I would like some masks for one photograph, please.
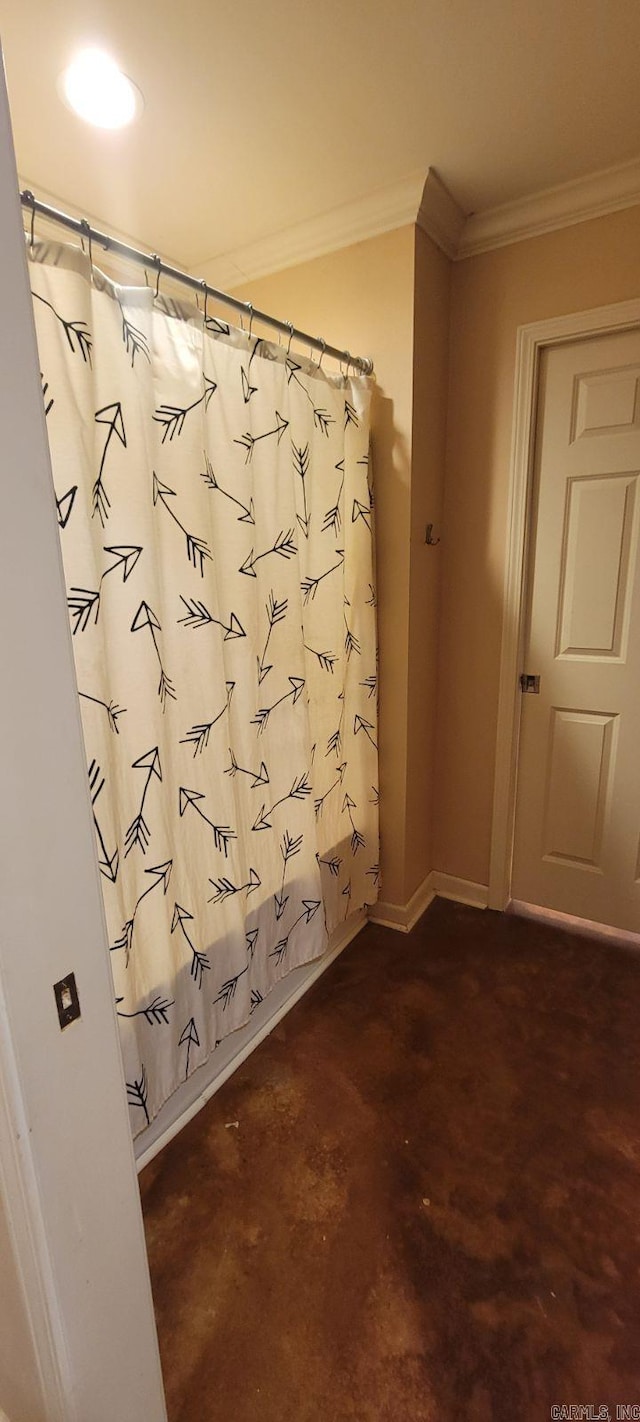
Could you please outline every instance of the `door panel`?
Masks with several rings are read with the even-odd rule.
[[[546,804],[543,831],[544,857],[561,860],[577,868],[586,868],[602,873],[602,851],[603,831],[611,780],[613,734],[617,718],[596,713],[561,709],[553,706],[549,723],[549,752],[547,760]]]
[[[512,884],[513,898],[640,933],[640,578],[637,549],[640,508],[640,331],[635,331],[568,344],[543,352],[539,383],[526,644],[524,671],[540,676],[540,694],[522,696]]]
[[[635,575],[635,547],[633,565],[630,569],[637,477],[610,474],[567,480],[567,505],[560,575],[560,613],[556,656],[621,657],[623,635],[629,603],[630,581]]]

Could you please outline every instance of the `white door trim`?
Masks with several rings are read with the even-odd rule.
[[[640,325],[640,298],[634,300],[554,318],[518,328],[517,336],[513,423],[508,513],[508,537],[503,600],[503,619],[488,903],[491,908],[503,910],[510,901],[520,712],[519,673],[523,670],[522,660],[530,530],[529,521],[539,364],[543,348],[591,335],[604,335]]]

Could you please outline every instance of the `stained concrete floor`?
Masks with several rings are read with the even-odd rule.
[[[640,1404],[640,955],[520,920],[437,900],[409,936],[370,925],[205,1108],[142,1174],[141,1188],[170,1422],[544,1422],[553,1404]]]

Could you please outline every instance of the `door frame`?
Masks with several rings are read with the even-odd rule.
[[[488,903],[489,907],[503,911],[510,902],[516,802],[521,700],[518,678],[523,666],[527,586],[532,541],[531,510],[540,361],[543,350],[571,340],[620,332],[640,325],[640,298],[520,326],[517,331],[512,435],[507,518],[507,543],[503,601],[503,618],[498,707]]]

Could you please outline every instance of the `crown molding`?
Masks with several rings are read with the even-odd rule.
[[[453,197],[434,168],[429,167],[416,219],[417,224],[436,244],[447,256],[453,259],[457,257],[467,218],[464,211]]]
[[[462,232],[456,256],[458,260],[618,211],[640,203],[640,158],[624,164],[612,167],[468,217]]]
[[[415,223],[422,199],[425,183],[424,173],[412,175],[384,189],[377,190],[361,198],[248,245],[198,263],[197,274],[219,289],[227,289],[311,260],[406,225]]]

